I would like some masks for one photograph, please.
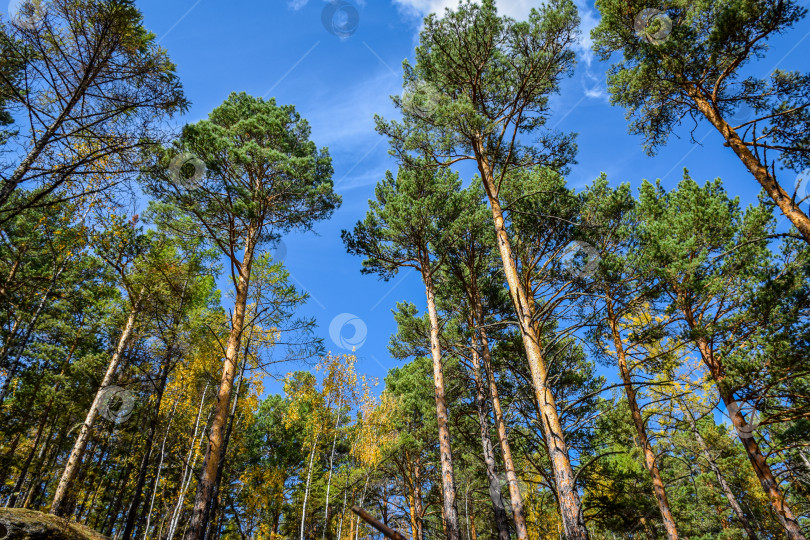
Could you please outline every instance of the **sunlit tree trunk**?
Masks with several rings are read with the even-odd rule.
[[[230,331],[226,349],[225,359],[215,406],[208,444],[203,464],[202,475],[199,482],[190,524],[184,538],[188,540],[202,540],[207,526],[206,517],[214,489],[231,397],[237,369],[239,349],[242,337],[247,303],[251,268],[254,254],[257,231],[250,227],[247,232],[243,260],[238,266],[238,276],[235,283],[236,295]]]
[[[575,485],[575,479],[555,399],[547,382],[548,373],[538,335],[532,323],[532,315],[528,300],[529,293],[520,281],[494,179],[492,170],[484,158],[481,148],[476,148],[476,157],[492,212],[499,250],[512,301],[515,308],[522,339],[526,353],[536,401],[540,410],[545,441],[553,472],[563,526],[567,540],[588,540],[589,537],[582,512],[580,498]]]
[[[649,439],[637,398],[637,392],[633,385],[624,347],[618,326],[619,322],[615,313],[612,299],[608,294],[606,304],[608,323],[611,331],[619,369],[632,418],[634,423],[644,457],[645,465],[650,475],[653,487],[653,493],[657,502],[668,540],[678,540],[678,533],[669,503],[664,483],[657,464],[657,458]]]
[[[56,490],[50,511],[54,515],[63,516],[68,510],[69,491],[73,486],[73,482],[79,470],[80,465],[95,422],[99,414],[99,408],[102,397],[107,388],[111,386],[115,375],[134,330],[137,318],[140,312],[141,292],[133,301],[126,323],[104,377],[79,432]]]
[[[771,470],[754,437],[753,429],[747,422],[731,392],[727,389],[724,381],[725,375],[722,365],[714,355],[713,351],[706,337],[698,337],[696,341],[703,360],[710,372],[714,380],[718,391],[756,475],[776,515],[786,532],[789,540],[806,540],[796,517],[789,507],[776,479]],[[687,323],[691,329],[695,329],[697,325],[691,310],[685,309],[684,313]]]
[[[248,339],[248,344],[245,348],[244,358],[240,372],[231,407],[224,439],[220,452],[219,464],[211,502],[207,511],[205,520],[209,525],[206,529],[205,538],[209,540],[216,524],[215,520],[219,511],[219,497],[222,478],[224,471],[226,453],[232,434],[241,386],[243,381],[248,359],[248,352],[250,339]]]
[[[453,467],[450,434],[448,422],[448,412],[445,395],[445,389],[442,359],[439,337],[439,322],[435,299],[434,284],[427,264],[422,264],[422,275],[426,290],[428,310],[430,322],[430,344],[433,367],[435,398],[437,413],[439,445],[441,467],[444,519],[446,526],[446,536],[448,540],[460,540],[460,532],[456,498],[456,491]]]
[[[719,112],[700,92],[692,83],[685,83],[684,87],[689,95],[694,101],[698,109],[726,141],[726,145],[730,147],[772,200],[797,229],[806,242],[810,243],[810,218],[777,181],[771,172],[749,148],[742,140],[735,130],[722,118]],[[798,528],[791,526],[788,534],[795,534]],[[780,511],[779,516],[784,515]]]
[[[714,473],[723,492],[730,506],[737,516],[747,535],[750,540],[758,540],[756,533],[745,515],[731,488],[725,478],[716,462],[712,456],[708,446],[702,436],[698,428],[691,410],[679,399],[679,403],[690,426],[693,433],[710,468]]]

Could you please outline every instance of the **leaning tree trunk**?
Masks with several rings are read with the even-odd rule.
[[[668,540],[677,540],[679,536],[669,503],[664,483],[659,470],[655,453],[649,440],[639,404],[637,400],[637,392],[633,384],[626,358],[626,354],[618,326],[618,320],[613,308],[612,298],[608,295],[606,304],[608,320],[617,356],[618,365],[628,404],[644,456],[645,464],[652,481],[654,495],[658,505]]]
[[[696,341],[703,361],[711,374],[722,400],[728,411],[729,415],[756,475],[774,511],[785,530],[789,540],[806,540],[795,515],[790,508],[765,457],[761,452],[752,432],[754,428],[747,422],[731,392],[726,387],[724,383],[725,375],[721,362],[716,359],[706,337],[699,337]],[[685,310],[684,314],[690,329],[695,329],[697,325],[692,314],[689,310]]]
[[[224,431],[229,409],[229,405],[237,368],[239,347],[241,340],[246,310],[251,268],[255,247],[255,238],[257,231],[250,227],[247,233],[243,259],[238,268],[239,273],[236,285],[236,295],[231,327],[226,350],[226,356],[221,377],[209,439],[190,523],[185,535],[185,540],[202,540],[207,526],[206,519],[207,510],[212,499],[224,436]]]
[[[698,428],[691,411],[679,398],[678,400],[680,405],[695,437],[707,462],[714,473],[723,492],[730,506],[737,516],[747,535],[750,540],[759,540],[753,528],[744,513],[731,488],[720,470]]]
[[[491,167],[483,158],[480,147],[476,151],[481,175],[490,205],[503,267],[510,294],[516,313],[526,354],[536,401],[541,413],[543,432],[553,473],[565,537],[569,540],[588,540],[589,537],[582,512],[580,498],[575,485],[575,477],[571,463],[555,399],[548,385],[548,370],[543,356],[539,337],[532,323],[532,313],[529,304],[529,292],[520,281],[510,242]]]
[[[445,387],[439,336],[439,324],[435,298],[434,284],[429,269],[423,263],[422,268],[423,279],[426,289],[427,303],[430,322],[430,343],[433,366],[435,401],[437,412],[439,447],[440,452],[443,504],[447,540],[461,540],[459,525],[449,426],[448,421],[448,412],[445,395]]]
[[[810,243],[810,220],[808,216],[778,182],[771,172],[748,147],[733,128],[721,116],[718,110],[690,83],[685,83],[684,87],[687,93],[694,101],[697,108],[715,128],[768,195],[798,230],[806,242]]]
[[[50,511],[54,515],[63,516],[67,509],[68,494],[78,473],[91,432],[98,416],[101,399],[104,393],[111,384],[121,361],[128,343],[132,334],[140,311],[142,290],[133,301],[127,321],[104,377],[79,432],[56,490]]]

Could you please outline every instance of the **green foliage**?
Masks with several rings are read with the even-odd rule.
[[[806,9],[794,0],[774,2],[766,0],[680,0],[664,4],[659,19],[666,17],[671,24],[671,32],[659,40],[645,39],[639,17],[643,10],[659,7],[640,0],[597,0],[596,5],[601,15],[600,24],[593,30],[594,48],[603,60],[611,60],[618,51],[623,55],[608,72],[608,84],[612,103],[625,107],[628,111],[630,133],[642,135],[648,153],[656,152],[685,117],[702,118],[706,113],[699,109],[695,99],[703,99],[745,139],[758,139],[758,144],[777,152],[785,166],[801,171],[810,164],[808,150],[810,115],[809,75],[777,70],[763,78],[747,75],[746,66],[767,55],[769,39],[787,31],[806,15]],[[742,109],[751,109],[750,119],[743,114],[738,118],[733,115]]]
[[[574,137],[551,132],[537,133],[545,124],[550,114],[549,100],[563,77],[571,73],[575,57],[571,47],[576,39],[579,20],[574,3],[568,0],[554,0],[532,10],[527,21],[519,22],[498,15],[494,0],[486,0],[480,4],[467,0],[442,17],[432,14],[425,19],[416,53],[416,64],[403,63],[406,100],[394,96],[394,104],[403,112],[403,122],[386,121],[377,116],[377,130],[391,140],[394,152],[402,159],[407,159],[411,152],[429,156],[438,163],[448,165],[464,159],[484,160],[501,181],[514,170],[542,165],[561,171],[572,161],[575,152]],[[538,140],[530,144],[522,140],[521,135],[534,134]]]

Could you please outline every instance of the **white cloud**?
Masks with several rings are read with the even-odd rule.
[[[585,65],[582,70],[582,74],[580,78],[585,96],[589,98],[602,100],[606,102],[608,101],[608,94],[605,73],[599,72],[596,74],[592,71],[589,65]]]
[[[309,0],[287,0],[287,4],[288,8],[298,11],[304,7],[309,3]],[[365,5],[365,0],[353,0],[352,4],[353,3],[361,7]],[[333,2],[339,0],[324,0],[324,2]]]
[[[590,2],[583,2],[583,0],[575,0],[579,13],[581,21],[580,26],[580,36],[575,49],[579,56],[580,60],[590,67],[594,57],[592,49],[593,42],[590,36],[591,30],[599,24],[598,14],[591,8]]]
[[[288,0],[287,3],[288,7],[296,11],[301,9],[307,5],[308,1],[309,0]]]
[[[393,0],[394,4],[400,7],[409,14],[423,16],[429,13],[435,13],[442,15],[446,8],[455,9],[458,5],[458,0]],[[498,11],[501,15],[506,15],[518,19],[525,19],[528,15],[532,7],[537,7],[537,0],[501,0],[496,3]]]

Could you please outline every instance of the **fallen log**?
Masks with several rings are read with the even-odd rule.
[[[384,524],[373,517],[360,507],[355,505],[350,509],[367,523],[382,533],[388,538],[395,540],[409,540],[405,536]]]

